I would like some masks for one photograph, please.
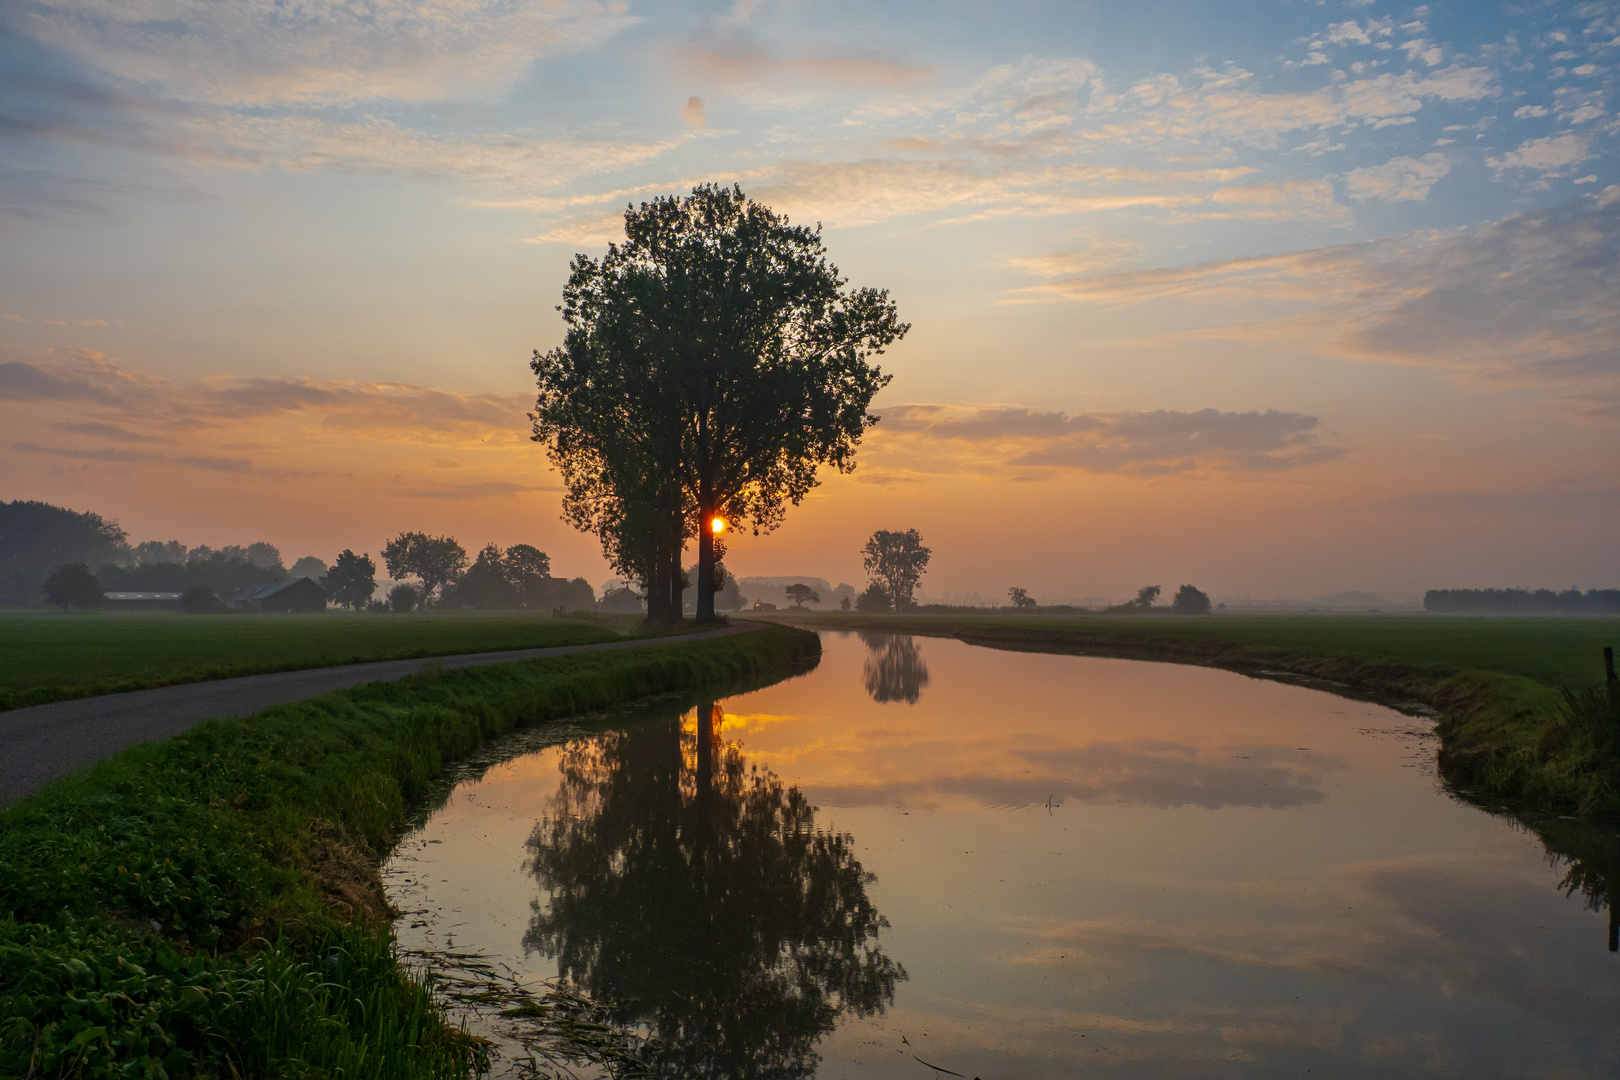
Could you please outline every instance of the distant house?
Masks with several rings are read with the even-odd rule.
[[[232,609],[271,612],[323,612],[327,605],[327,597],[321,586],[309,577],[297,577],[280,583],[252,587],[227,598],[226,605]]]
[[[182,594],[178,592],[136,592],[122,591],[104,593],[106,607],[111,610],[166,610],[177,609],[181,607]]]
[[[644,609],[644,598],[629,588],[621,587],[607,592],[597,606],[600,611],[613,613],[638,613]]]
[[[775,611],[779,608],[776,604],[764,601],[757,601],[753,606],[753,610],[763,612]]]

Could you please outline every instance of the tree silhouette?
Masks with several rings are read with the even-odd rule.
[[[801,583],[797,583],[788,586],[785,590],[786,594],[796,607],[803,607],[805,603],[819,603],[821,599],[820,595],[810,586]]]
[[[357,555],[350,549],[345,549],[337,557],[324,582],[328,594],[338,603],[358,611],[370,602],[376,587],[376,566],[368,554]]]
[[[565,483],[565,518],[624,551],[631,534],[614,534],[620,523],[641,529],[658,564],[654,575],[679,572],[680,542],[698,536],[697,619],[713,619],[714,517],[768,532],[809,492],[821,464],[850,472],[863,430],[875,421],[866,408],[888,378],[866,360],[906,333],[886,293],[872,289],[845,290],[839,271],[827,260],[818,229],[795,226],[734,188],[700,184],[688,197],[662,197],[625,212],[625,243],[610,245],[602,261],[576,255],[560,309],[568,329],[562,346],[531,361],[539,392],[533,417],[535,440],[544,442]]]
[[[425,607],[433,598],[435,590],[456,579],[467,566],[467,553],[453,537],[432,537],[420,532],[403,532],[385,544],[382,555],[391,578],[416,577],[421,583],[419,600]]]
[[[886,590],[895,611],[904,611],[913,606],[912,595],[931,558],[931,549],[922,544],[920,535],[915,528],[903,532],[895,530],[876,530],[863,548],[863,564],[868,574]]]
[[[43,582],[43,593],[48,603],[59,606],[66,612],[70,606],[87,609],[100,607],[105,599],[102,584],[83,561],[61,565],[52,571]]]
[[[1210,614],[1212,610],[1210,598],[1203,592],[1190,584],[1183,584],[1172,599],[1172,609],[1178,614]]]
[[[863,666],[864,686],[875,702],[882,703],[903,701],[909,704],[917,704],[921,690],[929,684],[929,672],[920,650],[910,635],[864,634],[859,635],[870,651]]]
[[[796,1078],[811,1075],[819,1059],[814,1044],[846,1014],[868,1015],[885,1009],[905,971],[880,950],[878,935],[887,924],[866,895],[873,878],[854,856],[851,836],[815,828],[815,810],[800,791],[747,761],[737,746],[719,739],[719,708],[703,702],[693,732],[675,718],[576,741],[565,749],[560,766],[564,781],[528,842],[530,869],[542,891],[523,945],[556,960],[559,972],[610,1009],[616,1023],[650,1032],[646,1050],[662,1075],[723,1078]]]

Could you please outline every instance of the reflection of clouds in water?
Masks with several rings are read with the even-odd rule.
[[[1536,875],[1504,878],[1499,861],[1465,854],[1351,864],[1309,884],[1281,881],[1203,883],[1195,900],[1168,919],[1134,916],[1068,920],[1035,916],[1005,916],[1001,929],[1029,942],[1023,953],[1007,958],[1013,965],[1065,969],[1084,963],[1099,978],[1116,976],[1137,984],[1132,995],[1164,1001],[1168,1016],[1200,1017],[1208,1008],[1177,989],[1192,972],[1207,972],[1214,963],[1238,1013],[1219,1032],[1222,1042],[1318,1046],[1301,1031],[1253,1023],[1242,997],[1253,992],[1262,1008],[1297,980],[1331,979],[1344,989],[1347,1028],[1340,1051],[1382,1067],[1432,1067],[1439,1060],[1464,1076],[1536,1073],[1536,1046],[1581,1030],[1592,1036],[1576,1057],[1585,1056],[1604,1076],[1620,1058],[1620,1031],[1609,1020],[1620,1007],[1620,987],[1599,931],[1589,940],[1549,931],[1547,882]]]
[[[1007,1062],[1016,1062],[1020,1078],[1087,1076],[1099,1066],[1150,1062],[1155,1069],[1148,1076],[1205,1075],[1211,1063],[1257,1063],[1262,1057],[1255,1050],[1291,1046],[1326,1052],[1340,1048],[1354,1009],[1309,1003],[1295,1005],[1221,1006],[1194,1002],[1150,1019],[1105,1011],[1026,1004],[976,1003],[946,1016],[919,1008],[896,1007],[889,1015],[889,1027],[929,1034],[916,1042],[922,1057],[970,1075],[1006,1074]],[[1157,1071],[1176,1064],[1186,1067],[1186,1073]],[[1042,1047],[1043,1060],[1032,1058],[1030,1047]],[[1052,1032],[1067,1032],[1068,1038],[1052,1040]]]
[[[929,684],[929,672],[920,650],[910,635],[864,634],[859,635],[869,650],[863,669],[864,685],[873,700],[881,704],[900,701],[915,705],[919,700],[921,689]]]
[[[1241,747],[1205,752],[1184,744],[1142,739],[1074,748],[1013,751],[1015,757],[1040,768],[1041,774],[1014,777],[983,775],[937,776],[929,779],[869,785],[815,785],[814,796],[828,805],[919,805],[933,796],[963,797],[991,808],[1011,808],[1055,801],[1108,802],[1164,808],[1186,806],[1216,809],[1227,807],[1285,808],[1320,803],[1324,797],[1316,773],[1341,770],[1344,765],[1320,753],[1306,758],[1285,747]]]

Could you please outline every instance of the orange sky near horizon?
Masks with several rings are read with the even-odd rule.
[[[804,575],[861,585],[860,545],[875,528],[918,528],[935,553],[922,594],[1000,600],[1016,584],[1044,601],[1123,599],[1145,584],[1195,584],[1218,598],[1301,599],[1353,589],[1403,603],[1434,587],[1617,587],[1620,520],[1620,188],[1613,103],[1620,15],[1601,6],[1430,8],[1333,0],[1325,7],[1039,4],[939,13],[927,5],[541,3],[469,0],[445,35],[438,0],[408,0],[359,19],[348,8],[303,8],[291,22],[249,9],[236,21],[172,0],[129,12],[96,0],[65,0],[0,16],[0,237],[0,498],[41,500],[118,519],[134,540],[277,544],[286,559],[379,549],[401,529],[546,549],[557,572],[601,583],[611,575],[594,541],[561,523],[556,478],[528,437],[529,355],[561,340],[557,304],[573,253],[603,251],[626,204],[710,180],[735,183],[796,221],[821,223],[829,253],[853,285],[889,288],[912,332],[879,360],[892,376],[852,476],[829,476],[771,537],[733,536],[728,564],[738,575]]]

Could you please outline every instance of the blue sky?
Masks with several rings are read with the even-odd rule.
[[[0,408],[8,418],[0,474],[9,492],[117,515],[138,537],[224,543],[267,538],[292,551],[374,547],[397,528],[433,527],[477,543],[535,541],[594,578],[604,575],[591,544],[557,523],[555,482],[523,431],[529,351],[558,341],[556,305],[570,256],[605,247],[626,204],[710,180],[733,182],[796,220],[821,221],[831,254],[854,283],[889,287],[914,330],[883,362],[895,375],[856,476],[829,480],[775,537],[737,546],[738,569],[856,578],[859,541],[873,528],[915,525],[937,539],[933,588],[997,594],[1016,582],[1048,596],[1115,595],[1158,575],[1256,595],[1477,584],[1613,585],[1620,498],[1610,473],[1620,415],[1615,79],[1620,13],[1615,4],[676,4],[379,0],[370,3],[24,0],[0,13]]]

